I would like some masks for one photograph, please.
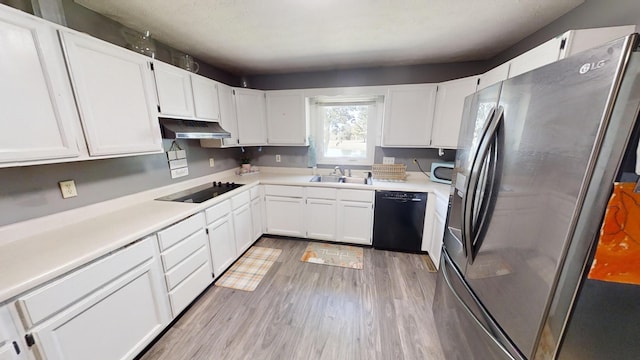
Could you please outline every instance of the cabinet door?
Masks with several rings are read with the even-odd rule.
[[[218,83],[218,93],[220,109],[220,125],[231,134],[230,138],[222,139],[223,145],[228,146],[237,146],[239,141],[238,138],[238,125],[236,113],[235,102],[233,91],[233,88],[224,84]]]
[[[208,232],[209,242],[214,274],[215,278],[219,277],[238,257],[232,219],[231,214],[230,214],[207,226]]]
[[[303,198],[297,198],[273,196],[265,196],[266,218],[266,233],[271,234],[298,237],[305,237],[303,212],[304,210]]]
[[[9,311],[8,306],[0,307],[0,360],[15,360],[26,359],[28,356],[27,346],[24,344],[12,318]]]
[[[195,118],[202,120],[208,120],[217,121],[220,117],[219,99],[218,98],[217,82],[201,76],[191,74],[191,79],[193,94],[193,98],[195,110]]]
[[[100,360],[131,359],[162,331],[169,321],[167,310],[163,305],[167,300],[158,298],[166,295],[159,283],[160,271],[158,262],[154,258],[131,270],[89,296],[82,299],[52,319],[33,329],[33,334],[36,338],[36,345],[47,359],[83,360],[90,359]]]
[[[366,202],[340,201],[338,204],[338,222],[337,241],[350,243],[367,244],[371,245],[372,241],[371,237],[373,218],[373,204]]]
[[[235,88],[235,100],[239,141],[239,145],[262,145],[267,144],[265,107],[265,96],[263,91],[247,89],[239,89]]]
[[[479,91],[490,86],[502,81],[506,80],[509,76],[510,63],[508,62],[500,65],[484,73],[480,77],[476,91]]]
[[[336,239],[336,223],[337,219],[336,212],[337,206],[335,200],[317,199],[307,199],[305,208],[306,224],[306,234],[308,238],[335,241]]]
[[[262,198],[258,197],[251,201],[251,214],[252,220],[253,234],[252,238],[254,241],[261,237],[263,233],[263,223],[262,208],[263,202]]]
[[[430,145],[431,134],[437,85],[433,84],[423,84],[419,85],[411,85],[393,86],[389,88],[385,102],[385,111],[383,125],[383,135],[382,140],[383,146],[412,147],[424,147]]]
[[[90,155],[108,155],[162,152],[161,136],[157,114],[156,99],[149,59],[139,54],[82,34],[61,32],[64,47],[73,86]]]
[[[436,213],[433,219],[432,231],[430,249],[429,247],[428,253],[433,263],[438,270],[440,262],[443,241],[445,222],[444,218],[440,214]]]
[[[563,37],[556,37],[538,46],[515,58],[510,61],[509,78],[511,78],[551,63],[557,61],[559,58],[563,41]]]
[[[195,115],[194,110],[193,95],[191,81],[191,74],[185,70],[163,63],[156,61],[154,63],[154,73],[157,92],[161,115],[191,118]]]
[[[0,15],[0,164],[20,161],[53,159],[79,156],[79,151],[76,142],[76,127],[79,123],[71,89],[58,39],[55,30],[46,22],[18,11],[3,7]]]
[[[233,211],[233,220],[237,254],[240,255],[250,247],[253,242],[253,229],[250,204],[246,204]]]
[[[307,128],[307,121],[305,113],[305,99],[302,91],[298,90],[290,90],[285,91],[266,91],[267,128],[268,140],[268,144],[297,145],[306,145],[308,133]]]
[[[438,84],[435,109],[435,114],[432,131],[432,137],[431,146],[441,148],[456,148],[458,143],[458,136],[462,119],[462,115],[465,98],[474,93],[477,85],[478,76],[464,78],[450,81]]]

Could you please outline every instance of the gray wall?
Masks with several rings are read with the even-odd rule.
[[[166,154],[143,155],[122,158],[9,168],[0,169],[0,226],[49,214],[95,203],[197,177],[237,167],[239,166],[240,150],[235,148],[229,149],[210,149],[200,148],[198,140],[177,141],[181,147],[186,150],[189,167],[189,176],[171,180]],[[78,192],[78,197],[66,199],[61,198],[58,182],[71,179],[75,181]],[[216,159],[214,168],[209,167],[209,157]],[[164,149],[168,150],[172,141],[164,140]]]
[[[569,30],[624,25],[636,25],[640,28],[640,1],[636,0],[616,0],[612,1],[598,0],[586,0],[583,4],[556,20],[547,26],[531,35],[512,47],[495,57],[489,62],[491,67],[496,66],[545,42],[555,36],[563,33]]]
[[[460,62],[462,63],[439,64],[430,64],[406,66],[383,67],[337,70],[280,74],[255,75],[247,77],[249,87],[258,89],[269,90],[311,88],[333,87],[385,85],[419,83],[439,82],[482,73],[488,69],[486,62]]]

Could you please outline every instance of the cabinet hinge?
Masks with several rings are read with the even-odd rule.
[[[21,351],[17,342],[16,341],[12,341],[14,342],[12,343],[15,351],[18,356],[21,352]]]
[[[565,38],[561,40],[560,46],[560,50],[563,50],[565,48],[566,44],[566,38]]]
[[[477,81],[477,85],[480,85],[480,78],[478,78]]]
[[[232,94],[235,95],[236,95],[235,88],[233,91],[232,89]]]
[[[161,113],[161,109],[160,105],[157,105],[157,109],[159,113]]]
[[[34,339],[33,334],[26,334],[25,337],[25,341],[27,345],[27,346],[31,347],[31,346],[35,345],[35,337]]]
[[[150,68],[153,72],[155,69],[154,70],[154,65],[151,61],[150,66]]]
[[[207,234],[209,234],[209,230],[207,227],[205,230],[206,235]]]

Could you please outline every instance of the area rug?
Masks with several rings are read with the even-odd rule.
[[[224,287],[247,291],[254,291],[270,268],[278,258],[282,251],[281,249],[277,249],[260,247],[251,247],[225,274],[216,281],[215,286]]]
[[[342,267],[357,269],[363,269],[363,249],[359,247],[321,243],[310,242],[307,247],[301,259],[304,262]]]

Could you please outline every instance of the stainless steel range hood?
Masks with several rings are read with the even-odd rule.
[[[172,139],[217,139],[230,138],[231,134],[222,128],[218,122],[211,122],[191,120],[185,120],[164,118],[160,118],[160,122],[162,129],[163,138]]]

